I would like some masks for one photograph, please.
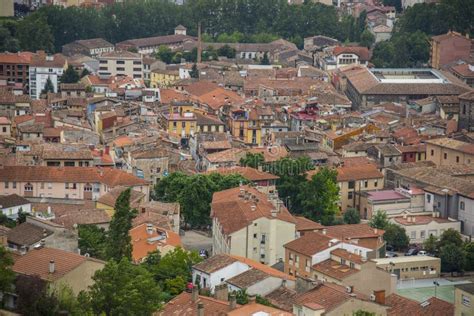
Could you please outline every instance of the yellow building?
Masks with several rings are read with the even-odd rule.
[[[158,70],[153,70],[150,74],[150,87],[153,88],[167,87],[172,85],[178,81],[180,80],[179,71],[177,70],[166,70],[156,69]]]
[[[439,166],[444,166],[446,165],[450,166],[458,164],[462,164],[469,165],[474,162],[474,144],[472,144],[453,139],[447,138],[439,138],[426,141],[427,146],[426,149],[426,159],[433,162]]]
[[[454,291],[455,299],[454,305],[455,307],[455,316],[474,315],[474,286],[473,282],[468,284],[460,284],[455,286],[455,293]]]
[[[232,111],[229,120],[230,131],[232,136],[239,139],[245,143],[253,145],[261,146],[262,142],[262,137],[261,122],[255,109],[237,109]]]
[[[195,110],[193,104],[189,103],[171,103],[169,113],[165,115],[167,131],[170,133],[174,133],[179,135],[184,138],[186,138],[194,134],[197,130],[197,120],[194,111]]]

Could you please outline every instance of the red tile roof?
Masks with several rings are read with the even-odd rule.
[[[197,307],[198,303],[202,303],[204,306],[204,315],[216,316],[221,315],[226,315],[227,312],[230,311],[230,303],[226,301],[222,301],[209,297],[199,295],[197,300],[194,303],[192,299],[192,294],[187,292],[183,292],[177,296],[167,303],[165,305],[161,310],[154,314],[156,316],[193,316],[197,315]]]
[[[235,166],[236,167],[224,168],[220,168],[207,172],[208,173],[231,174],[240,174],[244,178],[250,181],[274,180],[276,180],[280,178],[272,174],[249,167],[245,167]]]
[[[28,52],[24,52],[12,53],[6,52],[0,54],[0,64],[4,63],[7,64],[29,64],[31,63],[31,59],[34,54],[35,53]]]
[[[77,268],[89,258],[87,258],[78,254],[61,250],[52,248],[43,248],[39,249],[34,249],[26,253],[25,255],[17,257],[13,266],[12,270],[17,273],[25,275],[38,275],[42,280],[54,281],[62,277],[69,272]],[[49,264],[52,259],[55,263],[55,273],[49,273]]]
[[[181,240],[179,235],[171,231],[151,226],[153,227],[151,233],[148,232],[147,223],[143,224],[133,228],[128,232],[131,238],[132,250],[132,255],[133,261],[139,263],[143,259],[147,257],[149,253],[161,248],[168,246],[175,247],[181,246]],[[165,238],[152,242],[148,239],[153,238],[159,237],[162,236]]]
[[[359,270],[350,267],[330,259],[328,259],[312,266],[312,269],[330,277],[338,280],[342,280],[349,276],[359,272]]]
[[[396,294],[390,294],[386,299],[385,304],[392,307],[388,311],[387,316],[404,316],[408,315],[413,316],[439,316],[454,315],[454,305],[443,300],[433,297],[430,298],[424,302],[418,302],[401,296]]]
[[[370,54],[369,50],[365,47],[353,46],[348,46],[342,47],[344,46],[339,46],[334,48],[333,55],[337,56],[341,54],[355,54],[359,57],[361,61],[368,61],[370,58]]]
[[[348,166],[344,166],[337,168],[338,175],[337,176],[337,182],[353,181],[369,179],[383,179],[383,174],[379,171],[375,165],[371,164],[364,164],[366,165]]]
[[[426,225],[432,222],[441,223],[453,223],[449,219],[445,218],[434,217],[430,215],[410,215],[405,218],[403,218],[403,216],[393,218],[394,221],[402,225],[408,226],[421,225]],[[410,218],[410,222],[409,219],[407,218]]]
[[[125,186],[146,185],[148,182],[133,175],[120,170],[109,168],[102,169],[90,167],[64,167],[60,168],[56,167],[36,166],[5,166],[0,169],[0,180],[5,181],[30,182],[58,182],[81,183],[104,183],[111,187],[121,185]]]
[[[320,230],[324,228],[322,224],[315,222],[302,216],[295,216],[296,224],[296,230],[301,232],[302,231],[309,231]]]
[[[218,220],[223,230],[224,234],[230,234],[239,230],[251,224],[254,220],[265,217],[269,219],[277,219],[291,223],[295,223],[295,219],[284,206],[281,206],[279,211],[274,218],[271,211],[276,208],[268,199],[266,195],[252,187],[246,186],[242,186],[214,193],[211,208],[211,217]],[[241,196],[241,190],[246,190],[248,194],[254,196],[255,200],[246,200]],[[255,209],[251,209],[254,204]]]
[[[336,241],[330,242],[333,238],[318,232],[306,232],[303,236],[288,243],[284,245],[284,248],[291,250],[295,252],[300,253],[307,256],[311,256],[330,247],[329,245],[331,242],[331,246],[336,245],[340,241]]]

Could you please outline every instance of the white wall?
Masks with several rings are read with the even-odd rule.
[[[194,283],[196,281],[196,277],[198,274],[201,278],[200,285],[203,286],[203,278],[206,278],[206,286],[213,292],[216,285],[218,285],[233,277],[242,273],[250,269],[250,267],[242,262],[237,261],[225,267],[210,274],[205,273],[199,270],[193,268],[192,273]]]
[[[31,204],[29,203],[27,204],[22,205],[6,208],[1,209],[2,213],[6,216],[11,219],[16,219],[21,207],[22,212],[25,213],[31,213]]]

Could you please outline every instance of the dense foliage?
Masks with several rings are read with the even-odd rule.
[[[216,173],[212,173],[208,175],[200,174],[189,176],[179,172],[175,172],[162,179],[156,184],[153,195],[154,199],[165,202],[178,202],[181,207],[181,214],[183,215],[185,223],[193,227],[204,226],[210,224],[210,204],[212,200],[213,193],[235,187],[242,183],[248,182],[239,175],[235,174],[227,175],[223,175]]]

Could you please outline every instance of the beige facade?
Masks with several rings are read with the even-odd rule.
[[[128,76],[135,79],[143,79],[143,68],[142,55],[125,51],[123,52],[114,52],[103,55],[99,57],[99,75],[118,76]]]
[[[438,237],[441,236],[444,231],[450,229],[460,232],[461,226],[461,222],[456,220],[442,219],[435,217],[430,221],[425,220],[421,221],[420,219],[424,217],[428,217],[428,220],[432,215],[420,216],[413,216],[407,215],[404,221],[402,218],[392,218],[390,221],[395,224],[404,228],[408,237],[410,238],[410,244],[420,244],[424,242],[431,235]],[[433,217],[437,215],[436,213],[433,213]],[[409,217],[411,219],[409,222]]]
[[[213,222],[213,254],[223,253],[245,257],[265,264],[272,265],[276,263],[281,259],[285,258],[283,245],[294,239],[296,232],[295,224],[274,218],[270,219],[265,217],[262,217],[255,220],[249,225],[239,230],[228,235],[223,234],[216,217]]]
[[[312,259],[310,256],[304,255],[300,253],[295,252],[285,247],[285,261],[284,272],[290,275],[306,277],[311,277],[312,275],[311,273]]]
[[[447,165],[466,164],[466,165],[474,163],[474,145],[450,139],[436,139],[425,142],[427,143],[427,151],[426,149],[427,160],[432,161],[436,164],[442,166]]]
[[[385,270],[396,275],[400,280],[417,279],[430,279],[439,277],[440,273],[441,262],[440,258],[425,256],[404,256],[400,257],[378,259],[374,259],[378,268]]]
[[[315,308],[319,304],[311,305],[303,305],[301,306],[297,304],[293,304],[293,315],[316,316],[352,316],[356,312],[360,310],[368,312],[373,313],[378,316],[381,315],[387,315],[388,306],[384,306],[371,301],[367,301],[355,298],[351,298],[343,303],[327,312],[324,308]]]
[[[368,191],[382,189],[384,184],[383,179],[383,174],[378,178],[357,180],[345,181],[338,181],[338,183],[340,190],[339,194],[340,198],[340,207],[342,212],[345,212],[347,209],[352,208],[360,209],[360,204],[361,202],[360,197],[357,193],[364,191]]]
[[[62,284],[66,284],[71,288],[75,295],[79,294],[79,292],[87,290],[89,286],[94,285],[93,277],[96,271],[100,270],[104,267],[104,263],[100,261],[92,259],[88,259],[76,268],[73,270],[67,273],[62,277],[54,282],[52,286],[59,286]]]
[[[474,315],[474,286],[471,284],[464,284],[462,285],[455,286],[454,295],[454,305],[455,311],[454,316],[470,316]]]
[[[7,182],[0,182],[0,189],[3,195],[15,194],[26,197],[41,197],[50,198],[90,200],[96,200],[96,199],[112,189],[105,184],[97,183],[79,183],[51,182],[32,181],[28,182],[15,182],[9,181]],[[132,186],[133,189],[141,192],[149,196],[149,185],[139,185],[137,186]]]

